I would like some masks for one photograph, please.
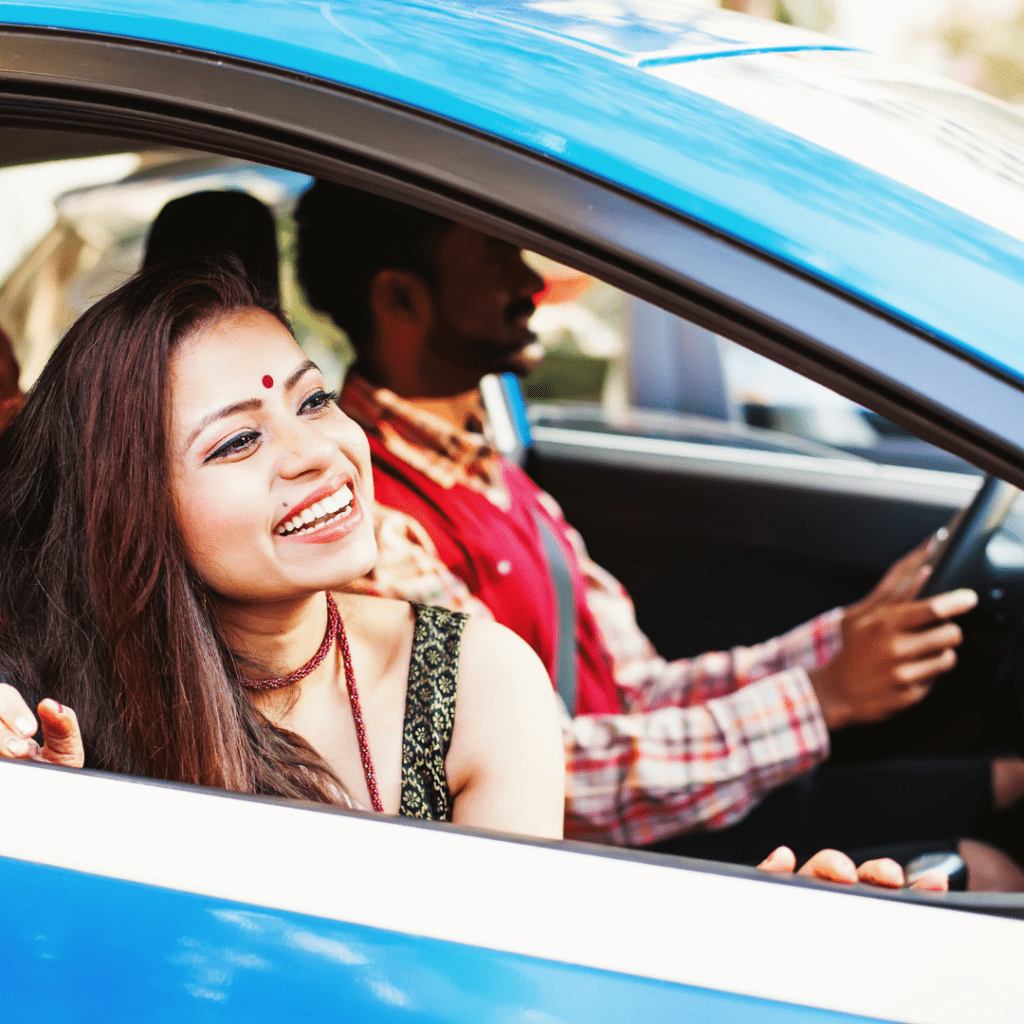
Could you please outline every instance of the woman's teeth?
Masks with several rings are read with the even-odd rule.
[[[332,522],[348,517],[352,510],[353,493],[347,483],[333,494],[313,504],[278,527],[276,531],[278,535],[284,536],[302,532],[313,532]]]

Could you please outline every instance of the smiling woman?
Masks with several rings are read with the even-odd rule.
[[[319,372],[234,262],[146,270],[91,309],[66,335],[0,443],[0,558],[5,566],[0,598],[0,753],[7,757],[97,768],[247,792],[293,797],[542,836],[561,836],[563,754],[550,684],[535,654],[502,626],[416,605],[336,593],[374,564],[373,487],[366,436],[337,407]]]

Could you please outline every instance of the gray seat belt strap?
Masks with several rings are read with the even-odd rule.
[[[577,682],[576,617],[575,596],[571,572],[564,552],[551,526],[542,515],[534,511],[533,516],[539,530],[556,595],[558,620],[557,647],[557,670],[556,687],[570,715],[575,715]]]

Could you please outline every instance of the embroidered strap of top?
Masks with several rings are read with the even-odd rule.
[[[468,615],[437,607],[413,604],[416,619],[407,688],[402,755],[402,789],[399,815],[445,821],[451,821],[451,796],[448,788],[444,762],[449,749],[454,724],[457,678],[461,635]]]

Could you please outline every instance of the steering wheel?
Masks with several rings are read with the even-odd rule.
[[[966,640],[958,652],[958,666],[940,678],[927,699],[881,723],[855,727],[833,736],[833,758],[839,762],[917,755],[925,756],[937,749],[967,749],[980,736],[1010,744],[1024,753],[1024,543],[1003,526],[1019,489],[988,475],[969,504],[949,521],[929,561],[933,570],[920,596],[929,596],[961,587],[971,587],[979,594],[979,607],[961,620]]]
[[[976,630],[973,639],[976,646],[988,644],[988,663],[993,671],[987,717],[999,723],[999,730],[1020,753],[1024,754],[1024,620],[1019,611],[1024,594],[1024,543],[1001,528],[1019,492],[1018,488],[988,475],[969,505],[951,520],[931,560],[933,571],[923,590],[923,597],[970,585],[978,592],[980,617],[972,612]],[[964,666],[959,685],[979,686],[979,664],[976,660],[972,666]]]
[[[978,564],[983,552],[986,556],[986,567],[997,572],[1001,568],[1024,569],[1024,547],[1020,547],[1020,554],[1015,560],[1010,549],[1010,541],[1000,547],[998,532],[1019,492],[1017,488],[992,476],[986,476],[980,488],[970,504],[951,519],[930,561],[933,571],[920,596],[929,596],[967,585],[977,573]],[[1018,564],[1001,565],[1007,561]]]

